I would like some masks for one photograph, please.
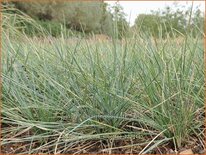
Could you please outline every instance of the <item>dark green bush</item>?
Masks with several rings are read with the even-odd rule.
[[[60,24],[56,22],[50,21],[39,21],[41,20],[37,21],[37,22],[39,25],[40,26],[47,32],[51,35],[55,37],[57,37],[61,35],[61,29],[62,29]],[[41,32],[39,32],[39,30],[35,27],[29,24],[25,24],[24,29],[21,30],[24,31],[27,35],[31,36],[35,35],[37,36],[41,36]]]

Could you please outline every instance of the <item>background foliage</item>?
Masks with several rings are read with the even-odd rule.
[[[162,37],[171,36],[175,37],[185,35],[186,31],[189,33],[185,28],[188,24],[190,19],[190,30],[192,31],[192,35],[196,36],[200,30],[203,34],[204,28],[204,16],[199,7],[193,8],[193,10],[190,8],[185,8],[177,3],[175,3],[171,6],[168,6],[160,10],[156,11],[152,11],[148,14],[142,14],[138,15],[133,26],[130,26],[126,19],[126,15],[123,10],[122,6],[117,2],[112,6],[102,1],[96,2],[62,2],[60,3],[55,0],[53,0],[48,3],[34,2],[16,2],[10,3],[14,7],[19,9],[23,12],[30,16],[37,21],[54,36],[60,36],[60,23],[64,27],[69,30],[76,31],[86,34],[92,33],[101,34],[105,34],[109,36],[117,37],[119,38],[132,36],[133,31],[137,31],[145,33],[150,33],[156,37]],[[31,34],[32,30],[28,26],[25,33]],[[191,17],[189,15],[190,11],[194,11]],[[112,31],[115,29],[117,31]]]

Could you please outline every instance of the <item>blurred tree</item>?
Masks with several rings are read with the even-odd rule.
[[[106,3],[104,3],[103,6],[103,15],[101,21],[100,20],[101,28],[100,33],[106,34],[110,36],[112,36],[113,32],[112,17],[112,15],[109,9],[109,5]]]
[[[173,37],[184,34],[192,32],[193,35],[197,35],[200,31],[203,32],[204,30],[204,17],[198,6],[197,8],[193,10],[192,14],[191,19],[190,19],[190,13],[191,7],[187,8],[184,6],[179,6],[177,2],[170,6],[166,6],[164,9],[155,11],[151,11],[151,14],[141,14],[136,18],[135,23],[135,30],[146,33],[148,32],[157,37],[173,36]],[[187,29],[189,18],[190,20],[190,30]]]
[[[56,5],[54,10],[59,10],[60,7],[61,9],[61,11],[54,11],[54,20],[59,22],[64,23],[70,28],[81,31],[84,30],[85,32],[89,32],[93,31],[94,32],[98,31],[101,27],[101,20],[104,13],[103,10],[103,3],[101,2],[63,2],[65,3],[60,3]]]
[[[51,0],[49,3],[43,2],[44,3],[40,2],[13,2],[17,8],[26,13],[30,16],[35,19],[46,20],[52,20],[52,14],[53,8],[55,5],[56,4],[54,0]]]
[[[135,23],[135,27],[136,27],[138,31],[151,34],[154,36],[158,36],[158,28],[160,17],[158,15],[148,14],[150,15],[145,14],[141,14],[137,17],[139,18],[136,18]]]
[[[120,2],[116,2],[115,5],[110,8],[110,9],[112,13],[114,28],[115,32],[115,36],[119,38],[122,38],[127,36],[129,29],[129,24],[126,20],[126,14],[124,12],[122,6],[118,3]]]
[[[196,7],[196,8],[193,15],[192,19],[191,28],[192,34],[195,36],[199,34],[199,32],[202,34],[204,34],[204,25],[205,21],[204,14],[205,13],[201,12],[202,11],[198,8],[200,7]]]
[[[107,5],[102,1],[90,2],[57,2],[56,0],[52,0],[48,3],[49,2],[15,2],[16,7],[25,12],[29,15],[35,19],[47,21],[47,20],[56,22],[61,23],[68,27],[69,28],[79,31],[90,32],[101,32],[111,34],[112,24],[111,26],[112,22],[111,14],[106,10]]]

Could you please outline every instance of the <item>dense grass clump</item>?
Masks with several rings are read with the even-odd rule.
[[[74,40],[69,40],[62,35],[58,38],[47,38],[49,32],[39,29],[45,37],[36,39],[28,37],[13,26],[9,27],[9,19],[2,30],[2,70],[3,88],[2,121],[3,125],[2,132],[2,147],[15,143],[26,146],[22,153],[37,153],[41,152],[50,153],[84,153],[94,146],[96,152],[114,152],[120,148],[142,153],[154,153],[158,147],[170,145],[178,150],[186,145],[189,140],[197,139],[198,143],[203,143],[203,131],[204,83],[203,41],[201,34],[195,38],[188,35],[183,37],[182,41],[169,38],[155,40],[151,37],[136,34],[132,37],[121,41],[113,39],[109,41],[93,41],[78,37]],[[25,18],[25,22],[31,20]],[[2,16],[6,19],[9,16]]]

